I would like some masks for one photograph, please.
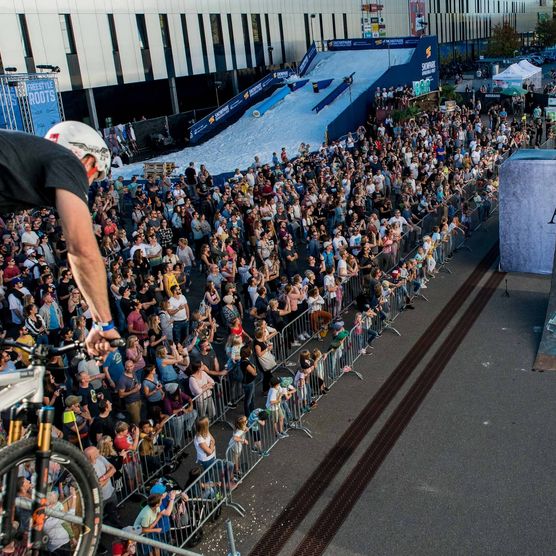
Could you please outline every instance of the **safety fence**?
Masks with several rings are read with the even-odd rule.
[[[468,201],[468,213],[461,225],[455,225],[436,242],[427,245],[428,251],[423,254],[421,244],[410,250],[405,259],[416,261],[407,278],[383,287],[381,298],[372,310],[366,307],[356,316],[354,324],[341,342],[316,356],[313,368],[304,374],[296,373],[296,377],[282,376],[277,398],[280,402],[269,409],[258,409],[258,415],[253,416],[246,432],[231,439],[224,458],[204,465],[204,469],[194,481],[174,495],[172,511],[159,522],[160,532],[147,534],[148,539],[179,547],[192,547],[200,541],[203,525],[219,517],[223,506],[228,506],[243,516],[246,510],[232,500],[234,491],[245,479],[271,452],[275,445],[292,431],[300,430],[312,438],[311,430],[304,421],[309,413],[317,408],[318,402],[344,375],[352,375],[361,381],[365,377],[354,369],[355,363],[370,352],[373,342],[387,330],[400,335],[393,323],[415,299],[427,300],[423,292],[427,287],[427,283],[443,270],[449,271],[449,263],[455,251],[464,247],[469,236],[487,222],[489,217],[497,208],[497,198],[493,194],[490,198],[472,199]],[[122,503],[134,494],[147,497],[152,487],[169,466],[178,460],[182,451],[194,440],[193,424],[197,416],[207,416],[212,424],[220,421],[228,424],[227,413],[244,395],[231,382],[225,380],[194,399],[190,407],[166,420],[160,430],[141,439],[136,451],[127,454],[120,475],[115,481],[118,504]],[[172,485],[167,485],[168,492],[172,491]]]
[[[473,198],[477,190],[475,180],[471,180],[463,186],[461,192],[456,193],[434,211],[425,215],[421,220],[406,227],[398,242],[388,248],[386,253],[384,249],[375,254],[375,263],[381,270],[388,273],[398,266],[402,260],[407,260],[410,255],[415,252],[422,237],[431,234],[442,222],[443,218],[447,220],[451,217],[456,216],[462,219],[464,224],[468,215],[462,214],[464,203],[473,203]],[[287,365],[288,360],[294,357],[320,331],[314,327],[308,308],[285,326],[277,335],[272,338],[274,356],[278,365]],[[365,286],[365,277],[359,272],[357,275],[348,278],[342,283],[343,295],[341,305],[337,303],[336,299],[325,295],[325,311],[337,317],[351,307]],[[497,168],[493,165],[491,169],[494,173]]]

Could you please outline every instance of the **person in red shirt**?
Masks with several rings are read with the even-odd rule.
[[[141,311],[142,306],[141,302],[136,300],[132,305],[133,309],[129,314],[127,318],[128,330],[129,333],[137,336],[139,340],[146,340],[148,336],[148,324],[144,321]]]
[[[115,223],[109,218],[107,218],[103,229],[104,234],[108,236],[112,236],[117,233],[118,229]]]
[[[7,266],[4,270],[3,274],[4,284],[8,286],[12,283],[14,279],[21,276],[21,272],[19,267],[17,266],[12,256],[7,259]]]

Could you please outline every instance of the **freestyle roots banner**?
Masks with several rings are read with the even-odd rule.
[[[35,135],[44,136],[50,128],[61,120],[57,97],[55,81],[51,79],[39,79],[26,81],[26,87],[27,97]]]

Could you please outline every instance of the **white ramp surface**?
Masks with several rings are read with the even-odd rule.
[[[392,66],[408,63],[415,49],[393,49],[389,50],[344,51],[318,53],[311,70],[303,77],[310,79],[308,84],[289,95],[261,117],[256,119],[252,114],[258,105],[252,107],[235,123],[226,128],[205,143],[174,153],[157,157],[151,161],[176,162],[179,172],[183,172],[191,160],[198,166],[204,163],[214,176],[226,172],[233,172],[236,168],[245,169],[251,165],[256,155],[264,163],[271,162],[273,152],[280,153],[281,148],[285,147],[289,157],[296,156],[301,143],[309,143],[315,151],[324,140],[326,127],[333,120],[352,102],[377,80]],[[349,75],[354,72],[353,85],[336,99],[318,114],[311,109],[322,100]],[[129,165],[113,173],[129,179],[134,175],[143,175],[143,162]],[[334,78],[330,86],[319,93],[313,93],[311,81]]]

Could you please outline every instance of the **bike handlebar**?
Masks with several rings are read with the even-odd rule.
[[[59,355],[74,350],[84,351],[85,345],[83,342],[76,341],[59,347],[42,344],[43,347],[48,355]],[[20,343],[14,340],[2,339],[0,342],[0,348],[5,347],[15,347],[31,355],[35,354],[36,350],[41,344],[36,344],[32,346]],[[115,348],[121,347],[125,347],[125,341],[121,338],[110,340],[110,345]]]

